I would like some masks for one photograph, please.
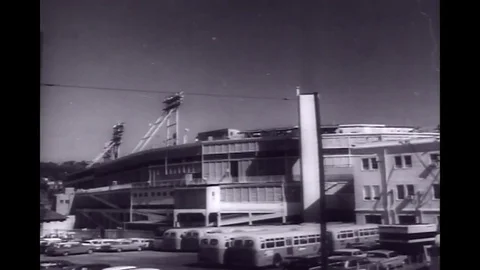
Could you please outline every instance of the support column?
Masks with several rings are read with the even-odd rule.
[[[252,214],[250,211],[248,214],[248,224],[251,225],[252,225]]]
[[[178,212],[177,214],[174,210],[173,215],[173,227],[179,227],[178,224]]]
[[[206,211],[205,210],[204,216],[205,224],[204,222],[205,227],[208,227],[209,225],[209,213]]]
[[[221,212],[218,212],[217,215],[217,227],[220,227],[221,225]]]

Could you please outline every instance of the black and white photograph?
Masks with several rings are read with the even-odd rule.
[[[330,270],[440,270],[440,0],[40,0],[40,270],[218,270],[237,269]]]

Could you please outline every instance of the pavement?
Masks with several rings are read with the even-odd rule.
[[[197,254],[195,253],[148,251],[131,251],[133,252],[111,253],[100,252],[91,254],[49,257],[51,256],[40,255],[40,260],[66,260],[77,264],[94,263],[106,263],[115,266],[126,266],[149,267],[157,268],[163,270],[203,270],[208,269],[212,270],[212,268],[205,268],[196,265],[197,258]],[[227,270],[220,268],[215,268],[215,270]]]
[[[66,260],[77,264],[98,263],[106,263],[115,266],[127,266],[148,267],[157,268],[163,270],[227,270],[226,268],[218,267],[202,267],[197,264],[197,253],[173,252],[149,251],[134,251],[130,252],[114,253],[97,252],[99,253],[77,255],[49,257],[51,256],[40,255],[40,260]],[[418,270],[425,266],[424,264],[412,264],[398,270]]]

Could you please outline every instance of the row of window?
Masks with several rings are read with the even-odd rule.
[[[417,220],[416,216],[412,215],[398,215],[398,223],[401,224],[416,224]],[[383,223],[383,219],[381,215],[375,215],[369,214],[371,215],[365,215],[365,222],[368,224],[381,224]],[[436,218],[437,225],[441,224],[440,223],[440,216],[439,214]]]
[[[336,238],[339,239],[351,239],[359,236],[363,237],[370,236],[374,236],[378,235],[378,230],[376,229],[362,229],[357,232],[355,232],[352,230],[341,231],[338,233]]]
[[[58,202],[68,204],[70,203],[70,200],[61,200]]]
[[[394,159],[394,167],[395,169],[399,169],[412,168],[413,164],[411,155],[398,155],[393,157]],[[360,161],[362,161],[362,170],[378,170],[378,161],[376,157],[371,157],[373,158],[364,158]],[[434,164],[437,166],[441,165],[440,164],[440,154],[438,153],[434,153],[430,154],[430,164]]]
[[[292,239],[288,238],[287,239],[281,238],[270,238],[272,239],[267,239],[261,242],[261,249],[278,247],[291,246],[292,246]],[[294,237],[293,241],[293,245],[304,245],[310,243],[320,243],[321,239],[320,240],[320,235],[316,234],[318,235],[314,235],[302,236]]]
[[[406,197],[411,197],[415,196],[415,185],[409,184],[404,185],[396,185],[396,196],[397,200],[402,200],[408,198]],[[380,185],[364,185],[363,188],[363,200],[380,200]],[[433,184],[433,199],[440,199],[440,184]]]
[[[159,192],[137,192],[132,194],[134,198],[135,197],[149,197],[150,194],[150,197],[160,197],[173,196],[173,191],[168,191],[170,192],[162,191],[164,192],[157,191]]]
[[[281,187],[237,187],[235,188],[227,188],[221,189],[220,200],[224,202],[279,202],[283,201],[283,191]]]

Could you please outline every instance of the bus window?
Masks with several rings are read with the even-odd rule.
[[[291,246],[292,244],[292,239],[291,238],[287,238],[286,240],[286,244],[287,246]]]
[[[300,239],[300,244],[307,244],[308,242],[305,236],[302,236]]]
[[[211,239],[210,241],[210,245],[215,246],[218,244],[218,240],[216,239]]]
[[[348,238],[353,238],[354,236],[353,232],[349,232],[347,235]]]
[[[262,243],[261,245],[261,249],[265,249],[265,243]]]
[[[242,245],[242,240],[235,240],[234,242],[234,246],[237,247],[241,247]]]
[[[245,247],[253,247],[254,246],[254,242],[251,240],[246,240],[245,243]]]
[[[196,232],[194,232],[193,235],[194,237],[198,237],[198,233]]]
[[[294,245],[298,245],[299,243],[298,237],[296,235],[294,238]]]
[[[318,242],[322,242],[321,241],[320,235],[317,235],[316,237],[316,241]]]
[[[266,248],[272,248],[276,245],[275,244],[274,242],[266,242]]]
[[[314,235],[310,235],[308,238],[308,243],[315,243],[315,236]]]
[[[283,239],[276,239],[275,243],[275,247],[281,247],[285,246],[285,243]]]
[[[208,245],[208,239],[202,239],[201,242],[203,245]]]

